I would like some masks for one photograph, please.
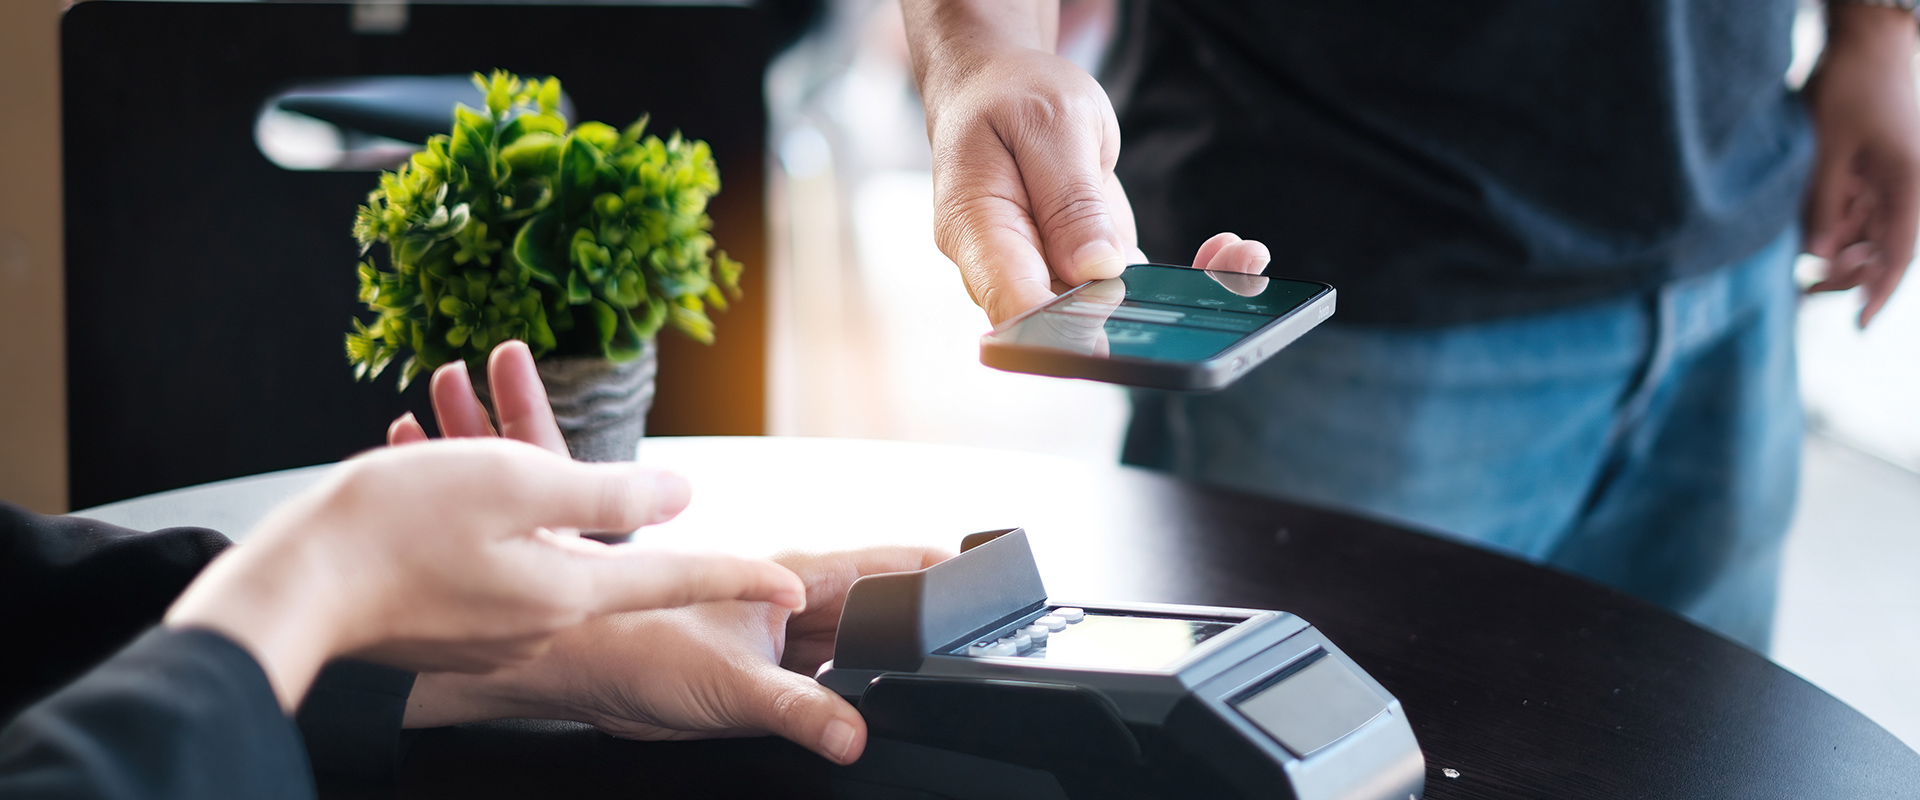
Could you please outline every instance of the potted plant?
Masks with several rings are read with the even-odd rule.
[[[531,80],[498,71],[473,77],[485,96],[485,110],[455,106],[452,133],[434,136],[397,171],[384,173],[353,223],[364,257],[379,243],[386,257],[359,263],[360,298],[376,315],[371,323],[356,318],[345,342],[357,379],[371,380],[404,356],[398,367],[400,388],[451,359],[466,359],[484,400],[484,360],[495,343],[518,338],[530,345],[574,457],[592,460],[633,459],[653,392],[656,333],[666,325],[707,344],[715,337],[707,308],[725,309],[728,294],[737,298],[741,265],[714,249],[706,205],[720,187],[717,168],[705,141],[645,135],[646,116],[622,130],[594,121],[570,127],[559,111],[561,86],[557,79]]]

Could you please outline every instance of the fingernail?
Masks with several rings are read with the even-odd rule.
[[[1073,266],[1080,281],[1114,277],[1119,275],[1126,265],[1125,261],[1111,243],[1103,239],[1096,239],[1087,243],[1077,250],[1073,257]]]
[[[774,594],[774,604],[798,614],[806,609],[806,589],[797,589],[797,591],[779,591]]]
[[[855,736],[855,728],[844,720],[836,718],[829,723],[821,737],[821,750],[838,763],[849,763]]]
[[[691,492],[690,482],[684,477],[676,473],[656,470],[647,473],[646,478],[649,489],[655,499],[654,510],[654,522],[660,522],[674,517],[689,504]]]

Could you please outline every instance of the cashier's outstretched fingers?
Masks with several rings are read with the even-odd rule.
[[[473,388],[465,362],[455,360],[437,368],[430,379],[430,393],[436,419],[445,437],[503,437],[527,442],[564,456],[568,452],[527,344],[512,339],[495,347],[488,359],[488,379],[501,429],[496,432]],[[388,430],[388,444],[395,445],[425,441],[429,438],[410,412],[395,420]]]
[[[377,450],[350,460],[266,516],[243,544],[225,551],[202,572],[165,614],[166,627],[213,629],[243,646],[260,662],[284,708],[293,710],[322,664],[348,654],[415,670],[485,670],[540,655],[557,635],[589,620],[619,612],[740,598],[796,611],[805,607],[805,586],[791,571],[771,562],[720,555],[647,551],[634,546],[610,546],[554,533],[561,529],[628,530],[667,519],[687,505],[686,481],[629,464],[584,464],[518,441],[463,439]]]
[[[865,749],[866,725],[855,708],[810,677],[831,654],[839,616],[848,587],[863,575],[924,569],[951,555],[933,548],[886,547],[836,553],[777,555],[774,560],[802,578],[808,600],[807,608],[796,613],[769,602],[723,602],[602,617],[561,635],[543,657],[485,675],[421,674],[415,685],[404,722],[409,729],[499,718],[542,718],[581,721],[622,738],[659,740],[779,734],[837,763],[851,763]]]

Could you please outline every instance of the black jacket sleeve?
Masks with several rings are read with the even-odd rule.
[[[331,663],[318,677],[299,709],[297,721],[321,789],[393,787],[398,781],[398,768],[410,739],[400,730],[415,677],[414,673],[359,661],[341,660]]]
[[[145,635],[87,675],[31,707],[0,732],[0,796],[11,799],[220,800],[227,798],[313,798],[315,791],[299,732],[280,708],[265,673],[246,651],[221,635],[203,630],[155,630]]]
[[[201,528],[175,528],[152,532],[139,532],[83,518],[38,515],[0,501],[0,638],[12,656],[0,660],[0,727],[29,706],[84,675],[158,622],[172,601],[211,559],[232,543],[219,533]],[[339,661],[322,671],[301,708],[297,722],[322,785],[384,786],[394,782],[403,748],[400,727],[414,674],[362,662]]]
[[[0,639],[12,655],[0,660],[0,720],[10,719],[22,709],[76,679],[158,622],[172,601],[214,556],[231,544],[225,536],[202,528],[177,528],[140,533],[89,519],[37,515],[0,501]]]

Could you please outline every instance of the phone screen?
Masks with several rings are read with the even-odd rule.
[[[1164,266],[1138,265],[1127,268],[1120,277],[1097,281],[1078,287],[995,337],[1007,342],[1088,354],[1156,360],[1196,362],[1212,358],[1244,338],[1317,297],[1326,287],[1316,283]]]

